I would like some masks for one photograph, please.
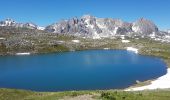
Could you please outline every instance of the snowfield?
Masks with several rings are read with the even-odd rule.
[[[111,48],[102,48],[105,50],[109,50]]]
[[[80,40],[72,40],[72,42],[76,43],[80,43]]]
[[[125,90],[126,91],[138,91],[147,90],[162,89],[169,89],[170,87],[170,68],[167,69],[167,74],[161,77],[154,81],[152,81],[150,85],[140,87],[132,88]]]
[[[29,53],[16,53],[16,55],[30,55],[32,53],[27,52]]]
[[[1,37],[0,36],[0,40],[5,40],[5,38]]]
[[[127,40],[122,40],[122,43],[129,43],[131,41]]]
[[[133,53],[138,53],[138,49],[131,47],[127,47],[127,50],[130,51],[135,52]]]

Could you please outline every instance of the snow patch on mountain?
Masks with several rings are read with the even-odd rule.
[[[158,28],[152,21],[142,18],[132,23],[126,22],[120,19],[106,18],[98,18],[94,16],[89,15],[85,15],[79,18],[75,17],[67,20],[62,20],[56,23],[50,25],[46,27],[41,27],[35,24],[31,23],[20,23],[13,21],[15,20],[9,19],[9,18],[3,21],[0,21],[0,26],[3,27],[7,26],[14,27],[19,28],[17,27],[25,28],[42,30],[53,33],[58,34],[63,34],[72,35],[84,38],[100,39],[105,38],[112,38],[119,37],[123,40],[125,40],[125,37],[133,37],[137,39],[142,38],[146,38],[144,37],[150,38],[157,41],[168,42],[170,42],[170,30],[166,31],[167,32],[161,31],[160,32]]]
[[[45,30],[45,27],[42,27],[38,26],[37,29],[40,30]]]
[[[17,23],[13,20],[8,18],[9,19],[4,20],[6,21],[1,21],[0,24],[0,26],[11,26]]]
[[[19,28],[17,27],[24,28],[34,29],[38,29],[42,30],[42,28],[41,28],[35,24],[31,23],[19,23],[13,20],[14,19],[9,19],[9,18],[3,21],[0,21],[0,26],[2,27],[6,27],[6,26],[10,27],[14,27]],[[44,27],[43,30],[45,29]]]

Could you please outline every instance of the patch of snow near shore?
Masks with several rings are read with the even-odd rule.
[[[58,44],[62,44],[66,41],[57,41]]]
[[[30,55],[29,51],[28,53],[16,53],[16,55]]]
[[[111,48],[102,48],[105,50],[109,50]]]
[[[129,43],[131,41],[127,40],[122,40],[122,43]]]
[[[127,50],[130,51],[137,53],[138,53],[138,49],[131,47],[127,47]]]
[[[72,42],[76,43],[80,43],[80,40],[72,40]]]
[[[5,40],[5,38],[1,37],[0,36],[0,40]]]
[[[128,89],[124,91],[138,91],[147,90],[162,89],[169,89],[170,87],[170,68],[167,69],[167,74],[161,77],[154,81],[152,81],[150,85],[139,87]]]

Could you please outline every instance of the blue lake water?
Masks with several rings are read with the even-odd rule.
[[[51,54],[34,55],[26,56],[6,56],[0,57],[0,88],[5,88],[24,89],[38,91],[54,91],[77,90],[86,90],[107,89],[120,89],[125,88],[136,83],[136,80],[142,81],[157,78],[167,73],[166,64],[159,58],[139,55],[134,53],[123,50],[88,50],[86,51],[82,51],[70,52]]]

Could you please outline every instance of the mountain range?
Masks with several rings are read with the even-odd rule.
[[[41,30],[52,33],[61,34],[65,34],[83,37],[86,37],[96,39],[112,37],[123,35],[128,36],[133,36],[152,37],[165,37],[170,36],[170,32],[168,31],[166,32],[160,31],[158,27],[151,21],[147,19],[143,18],[141,18],[134,22],[126,22],[120,19],[106,18],[98,18],[94,16],[89,15],[85,15],[79,18],[76,17],[71,19],[66,20],[62,20],[56,23],[49,25],[45,27],[41,27],[33,23],[18,23],[15,21],[11,19],[7,19],[3,21],[0,21],[0,27],[6,27],[25,28],[32,29]]]
[[[44,28],[43,27],[39,27],[39,26],[33,23],[18,23],[15,21],[9,18],[3,21],[0,21],[0,27],[10,27],[23,28],[33,29],[44,30]]]

